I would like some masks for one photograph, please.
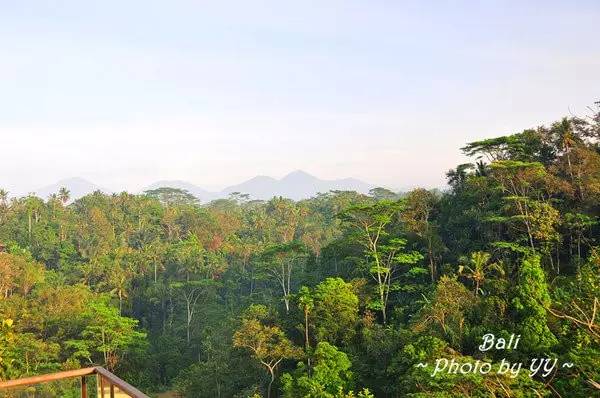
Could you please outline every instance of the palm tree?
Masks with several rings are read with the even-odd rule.
[[[59,199],[63,205],[64,206],[69,201],[70,197],[70,192],[67,188],[63,187],[59,189],[58,196]]]
[[[27,212],[28,222],[28,239],[31,244],[32,237],[33,223],[38,223],[41,217],[40,213],[40,209],[43,204],[41,200],[32,194],[31,194],[24,199],[24,206]]]
[[[570,177],[572,183],[577,185],[578,192],[577,193],[583,201],[583,192],[579,176],[575,176],[571,155],[572,150],[581,140],[574,131],[572,122],[568,118],[564,118],[559,122],[557,122],[552,125],[552,129],[555,135],[555,142],[557,147],[559,147],[565,157],[567,164],[567,171]]]
[[[476,162],[476,170],[475,172],[476,176],[480,177],[484,177],[488,176],[489,167],[481,160],[480,160]]]
[[[144,251],[147,263],[150,263],[153,267],[154,283],[157,283],[158,271],[164,269],[164,257],[163,259],[164,251],[164,247],[160,243],[160,241],[156,242],[152,242],[147,246]]]
[[[124,298],[128,297],[127,291],[129,287],[129,282],[130,276],[127,271],[117,264],[115,264],[114,269],[110,271],[109,279],[109,283],[112,288],[110,292],[118,297],[119,301],[119,314],[122,315],[123,302]]]
[[[461,164],[456,167],[456,169],[452,169],[447,172],[446,175],[449,185],[453,186],[453,187],[457,186],[461,184],[466,180],[469,170],[473,168],[473,164],[469,163],[464,163],[466,164]]]
[[[299,308],[304,312],[304,316],[305,351],[307,359],[307,368],[310,376],[311,369],[310,352],[309,327],[309,316],[310,312],[314,309],[314,300],[308,287],[302,286],[299,292],[298,297],[298,302]]]
[[[478,295],[481,286],[485,281],[487,273],[494,270],[498,272],[499,274],[504,275],[504,270],[502,267],[501,263],[490,263],[489,261],[491,256],[488,252],[478,251],[472,253],[469,261],[469,265],[459,265],[459,274],[463,275],[468,278],[473,280],[475,284],[475,295]],[[462,273],[466,270],[469,273]]]

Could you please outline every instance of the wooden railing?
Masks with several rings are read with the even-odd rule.
[[[87,376],[97,375],[97,398],[118,398],[122,397],[139,398],[149,398],[148,396],[102,367],[92,367],[86,368],[24,378],[6,381],[0,381],[0,392],[4,390],[30,386],[38,384],[51,382],[65,379],[80,378],[81,382],[81,398],[88,398]]]

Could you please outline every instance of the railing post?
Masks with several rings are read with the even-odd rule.
[[[81,398],[87,398],[87,387],[86,378],[85,376],[81,376]]]
[[[98,385],[100,386],[100,393],[98,398],[103,398],[105,397],[104,392],[104,378],[100,375],[97,374]]]
[[[80,398],[88,398],[88,393],[87,376],[96,375],[96,377],[100,377],[95,386],[100,388],[99,393],[97,387],[95,392],[90,395],[99,398],[105,398],[107,394],[103,394],[104,390],[108,383],[111,398],[115,398],[115,389],[117,389],[117,396],[125,395],[134,398],[149,398],[147,395],[137,389],[108,371],[101,367],[90,367],[85,368],[29,377],[13,380],[0,380],[0,394],[1,396],[5,389],[27,386],[50,382],[65,379],[73,379],[73,383],[79,377],[81,385]]]

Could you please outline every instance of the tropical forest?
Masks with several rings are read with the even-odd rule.
[[[33,195],[16,197],[6,190],[0,190],[0,381],[99,365],[154,397],[325,398],[416,397],[600,397],[600,108],[595,105],[587,116],[556,116],[556,122],[467,143],[461,149],[468,161],[446,171],[447,186],[436,189],[417,188],[401,192],[376,187],[367,194],[341,190],[324,192],[302,201],[279,197],[259,201],[243,192],[233,192],[228,198],[202,202],[185,190],[164,186],[137,194],[95,192],[74,200],[66,188],[44,198]],[[76,397],[68,386],[48,384],[45,388],[58,397]]]

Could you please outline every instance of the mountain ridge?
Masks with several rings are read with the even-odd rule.
[[[112,191],[91,182],[90,181],[80,177],[70,177],[57,181],[56,183],[47,185],[37,189],[32,193],[39,197],[45,199],[51,195],[57,193],[62,187],[67,188],[70,192],[70,196],[71,200],[77,199],[96,191],[101,191],[108,194],[112,193]]]
[[[319,192],[324,193],[333,190],[351,190],[366,194],[368,191],[377,186],[354,178],[348,178],[328,180],[321,179],[301,170],[296,170],[278,179],[267,176],[257,176],[237,184],[226,187],[219,192],[219,197],[225,197],[234,192],[249,194],[252,199],[259,199],[266,200],[276,196],[281,196],[296,200],[305,199],[314,196]]]
[[[184,189],[196,197],[202,202],[209,202],[216,199],[228,197],[232,193],[237,192],[249,195],[251,199],[267,200],[275,196],[281,196],[296,200],[305,199],[314,196],[319,192],[324,193],[333,190],[350,190],[366,194],[371,189],[377,186],[352,177],[328,180],[319,178],[302,170],[295,170],[279,179],[264,175],[258,175],[238,183],[226,187],[219,191],[212,191],[187,181],[181,180],[159,180],[143,188],[139,193],[158,188],[165,187]],[[113,192],[80,177],[74,177],[62,180],[34,191],[36,195],[44,198],[64,187],[71,191],[71,196],[73,200],[98,190],[107,193]]]

